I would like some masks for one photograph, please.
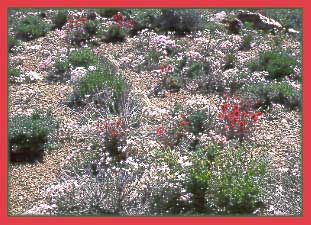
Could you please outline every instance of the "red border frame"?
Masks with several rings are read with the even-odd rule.
[[[304,66],[303,70],[304,78],[304,88],[303,92],[304,98],[303,115],[310,115],[310,108],[307,102],[307,98],[311,92],[306,88],[310,81],[310,66],[306,63],[308,58],[310,58],[310,41],[305,41],[310,39],[310,28],[307,27],[307,21],[311,21],[311,9],[308,4],[308,0],[234,0],[211,0],[207,1],[201,0],[175,0],[171,1],[163,0],[154,1],[142,0],[104,1],[100,0],[91,0],[87,1],[77,0],[52,0],[48,1],[36,0],[14,0],[10,1],[6,0],[1,0],[0,4],[0,29],[1,27],[0,44],[1,48],[0,55],[1,64],[0,71],[0,108],[0,122],[1,126],[0,135],[1,139],[0,148],[0,224],[52,224],[56,223],[65,224],[83,224],[87,223],[98,224],[116,224],[120,223],[141,224],[155,224],[162,223],[187,224],[191,223],[200,224],[204,224],[208,223],[215,224],[274,224],[291,225],[310,224],[310,201],[310,175],[306,171],[310,170],[311,166],[307,161],[311,157],[307,147],[311,147],[309,139],[305,138],[309,131],[310,117],[303,116],[303,162],[304,180],[303,187],[304,191],[303,195],[303,216],[297,217],[16,217],[8,216],[7,207],[7,78],[6,73],[7,49],[7,7],[93,7],[97,6],[134,7],[233,7],[296,7],[303,8],[304,24],[303,34]]]

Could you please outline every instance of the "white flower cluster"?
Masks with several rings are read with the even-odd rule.
[[[73,83],[77,83],[82,77],[86,75],[87,71],[88,70],[84,67],[76,67],[76,68],[70,71],[70,81]]]

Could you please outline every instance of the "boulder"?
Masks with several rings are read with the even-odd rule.
[[[259,29],[267,31],[275,29],[282,29],[282,25],[278,22],[270,18],[264,16],[258,13],[255,13],[247,11],[240,11],[237,16],[238,19],[244,23],[247,22],[253,23],[255,29]]]
[[[235,18],[234,20],[230,21],[228,21],[228,29],[231,33],[235,34],[239,34],[242,28],[243,28],[243,24],[240,19]]]

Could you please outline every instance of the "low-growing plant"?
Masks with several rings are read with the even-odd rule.
[[[52,20],[54,25],[54,28],[60,29],[65,25],[67,21],[68,13],[66,10],[59,10],[55,16],[54,16]]]
[[[113,18],[116,22],[116,24],[113,24],[106,33],[104,39],[107,42],[120,42],[124,41],[128,32],[134,24],[134,21],[131,19],[126,20],[126,18],[122,13],[118,13],[114,15],[113,14]]]
[[[117,25],[112,25],[106,33],[104,39],[107,42],[121,42],[125,40],[126,36],[126,31],[121,27]]]
[[[277,83],[272,83],[268,84],[264,83],[254,85],[250,85],[244,88],[243,92],[246,95],[252,96],[253,98],[257,99],[256,107],[260,107],[267,108],[271,106],[271,103],[277,103],[282,104],[290,109],[301,109],[302,105],[302,93],[298,90],[286,82],[279,82]]]
[[[249,50],[253,47],[251,45],[254,39],[253,36],[254,35],[248,34],[244,36],[243,39],[243,40],[239,48],[239,50],[246,51],[244,50]]]
[[[18,44],[18,42],[16,38],[10,35],[8,35],[8,52],[12,52],[12,48]]]
[[[270,75],[266,78],[273,79],[279,79],[289,75],[293,73],[293,66],[296,65],[296,60],[295,60],[289,55],[285,52],[279,52],[275,50],[270,51],[262,52],[259,57],[259,60],[252,62],[249,66],[252,71],[261,71],[266,70],[269,74]]]
[[[167,214],[198,214],[202,215],[213,214],[251,214],[257,209],[263,207],[264,203],[262,201],[263,190],[266,179],[266,162],[264,153],[258,154],[252,154],[254,146],[247,145],[231,146],[226,150],[216,144],[211,144],[206,148],[198,148],[190,154],[185,151],[181,157],[170,150],[162,150],[158,151],[157,158],[160,163],[165,163],[170,169],[173,174],[183,174],[184,179],[181,181],[184,188],[183,192],[177,193],[164,205]],[[187,158],[187,162],[183,161]]]
[[[193,112],[187,117],[187,121],[189,121],[189,131],[193,133],[194,135],[198,135],[199,133],[203,133],[208,131],[212,128],[213,124],[213,114],[207,111],[201,110],[202,111],[197,111]]]
[[[160,9],[132,9],[131,12],[131,17],[134,21],[133,27],[131,28],[129,32],[132,36],[137,34],[140,31],[147,28],[154,29],[156,24],[156,19],[160,16],[161,12]]]
[[[93,51],[87,48],[82,48],[84,49],[75,50],[70,52],[68,58],[69,63],[73,65],[74,66],[80,66],[87,67],[96,63],[97,62],[97,58]]]
[[[116,113],[120,112],[123,98],[126,93],[127,88],[127,84],[123,77],[117,74],[115,69],[109,61],[105,64],[97,64],[96,69],[92,71],[88,71],[86,75],[80,79],[79,83],[74,87],[73,101],[77,100],[79,104],[79,102],[84,99],[91,99],[95,104],[103,106],[111,112]]]
[[[35,16],[28,16],[18,24],[16,28],[16,37],[19,39],[26,41],[32,40],[45,35],[48,31],[50,28],[50,26],[39,17]]]
[[[241,145],[236,147],[232,147],[218,157],[216,157],[215,164],[219,166],[214,167],[215,171],[211,174],[209,185],[205,195],[208,208],[216,209],[218,214],[252,214],[257,209],[261,208],[265,205],[262,201],[263,189],[266,177],[266,161],[263,153],[259,155],[252,154],[253,147],[244,145]]]
[[[88,21],[88,19],[84,17],[81,17],[81,18],[70,20],[69,19],[66,28],[68,38],[68,42],[73,45],[81,47],[84,44],[86,44],[86,41],[90,39],[90,36],[85,27],[85,26]]]
[[[34,162],[37,160],[42,161],[45,146],[53,141],[53,136],[55,132],[58,128],[58,123],[53,117],[50,113],[45,113],[38,111],[29,116],[23,115],[16,115],[9,118],[9,142],[10,162]]]
[[[89,20],[85,23],[84,28],[90,36],[92,36],[96,34],[98,28],[97,27],[97,23],[95,21]]]
[[[252,128],[262,114],[261,112],[254,112],[253,110],[254,100],[250,99],[245,100],[241,98],[234,99],[229,96],[225,96],[227,100],[221,106],[221,112],[217,115],[220,123],[220,132],[225,135],[228,139],[237,138],[241,141],[245,140],[248,136]]]
[[[224,70],[226,70],[234,68],[237,60],[235,55],[232,53],[230,53],[226,55],[225,58],[225,63],[223,67]]]
[[[13,79],[19,77],[21,73],[20,69],[17,68],[12,66],[11,64],[8,64],[8,77],[9,79]]]
[[[192,78],[190,79],[195,78],[201,76],[207,75],[210,69],[210,67],[208,63],[204,62],[193,62],[190,66],[188,71],[187,72],[187,77]]]
[[[105,149],[115,161],[122,161],[126,160],[126,153],[122,152],[122,148],[126,143],[126,126],[125,121],[120,118],[118,120],[114,121],[108,121],[103,123],[99,123],[98,122],[97,127],[100,132],[101,136],[105,137],[104,138],[104,147]]]
[[[56,73],[60,74],[64,74],[67,70],[68,72],[69,66],[69,62],[67,60],[57,59],[54,64],[54,65],[56,72]]]

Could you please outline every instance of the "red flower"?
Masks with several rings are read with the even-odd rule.
[[[134,25],[134,20],[132,19],[130,19],[126,21],[126,26],[129,27],[133,27]]]
[[[225,112],[228,110],[228,105],[229,104],[225,103],[222,105],[222,111]]]
[[[186,114],[182,113],[184,114],[181,114],[181,116],[182,118],[186,118]]]
[[[255,121],[259,120],[258,119],[258,115],[255,113],[254,112],[251,116],[251,118]]]
[[[163,72],[165,68],[162,64],[160,67],[161,72]]]
[[[84,17],[83,17],[78,20],[80,21],[86,21],[88,19]]]
[[[165,133],[165,128],[161,126],[162,127],[158,127],[156,130],[157,135],[160,135]]]
[[[113,136],[117,136],[119,133],[117,130],[113,129],[110,131],[110,134]]]
[[[117,128],[118,127],[122,126],[123,122],[121,119],[118,119],[116,123]]]
[[[109,122],[105,122],[104,125],[105,128],[108,128],[110,126]]]
[[[124,19],[124,15],[122,13],[118,13],[114,15],[113,16],[113,17],[116,21],[120,22],[118,21],[123,21]]]
[[[242,114],[245,118],[246,117],[248,116],[248,113],[245,111],[243,111]]]
[[[170,64],[168,67],[167,65],[167,70],[170,71],[172,71],[173,68]]]
[[[225,118],[224,114],[220,113],[218,116],[219,119],[224,119]]]
[[[182,120],[180,123],[181,126],[185,126],[189,125],[189,122],[186,120]]]

